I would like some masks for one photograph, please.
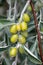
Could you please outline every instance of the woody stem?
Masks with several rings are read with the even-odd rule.
[[[36,14],[34,7],[32,0],[30,0],[30,6],[31,4],[33,14],[35,27],[38,35],[38,44],[40,55],[42,61],[43,63],[43,59],[42,50],[41,43],[41,39],[40,32],[38,26],[38,22]]]

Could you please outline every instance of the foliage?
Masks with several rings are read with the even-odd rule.
[[[12,0],[7,0],[7,1],[9,5],[9,9],[7,15],[8,16],[0,16],[0,60],[2,61],[2,65],[38,65],[36,64],[40,65],[38,64],[42,65],[42,61],[41,60],[39,51],[38,44],[37,34],[35,26],[34,21],[32,10],[33,9],[29,10],[28,7],[30,6],[29,1],[25,0],[20,0],[22,1],[18,0],[14,0],[10,1]],[[41,38],[42,50],[43,52],[43,21],[42,23],[43,19],[42,17],[43,17],[42,15],[43,11],[43,4],[42,0],[39,1],[39,0],[38,1],[34,0],[33,1],[33,3],[35,7],[37,17],[38,21],[39,29],[41,34]],[[18,51],[17,55],[15,56],[17,57],[10,57],[9,53],[9,49],[12,47],[16,47]],[[11,33],[10,31],[10,27],[13,25],[17,25],[19,23],[21,27],[21,29],[19,27],[17,28],[21,30],[18,30],[20,31],[16,30],[16,33]],[[16,38],[11,40],[13,40],[13,44],[10,40],[11,36],[18,34],[16,35],[18,35],[17,40],[14,40],[17,38],[15,37]],[[19,47],[21,47],[25,50],[23,54],[22,55],[19,51]],[[23,39],[21,38],[20,43],[18,40],[22,35]],[[22,24],[22,27],[21,24],[22,23],[24,22],[22,22],[23,20],[26,24],[27,25]],[[25,12],[26,14],[26,15],[23,19],[23,16]],[[11,7],[11,2],[14,6]],[[25,45],[24,43],[22,44],[21,42],[25,42]],[[28,27],[25,29],[26,25]],[[25,34],[26,31],[28,33]],[[29,20],[28,18],[29,15]],[[38,8],[39,6],[39,10]],[[25,21],[26,19],[26,23]],[[38,3],[40,4],[37,4]],[[28,14],[28,17],[27,15]],[[27,16],[27,19],[26,17]],[[15,31],[15,28],[14,29]],[[23,33],[24,32],[24,35]],[[26,35],[27,34],[29,35]]]

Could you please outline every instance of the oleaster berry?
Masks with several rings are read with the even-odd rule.
[[[11,49],[10,47],[9,54],[10,57],[15,57],[17,54],[17,48],[16,47],[12,47]]]
[[[21,27],[20,23],[17,23],[17,30],[18,32],[21,31]]]
[[[18,38],[18,35],[16,34],[12,35],[10,38],[10,42],[13,43],[17,42]]]
[[[25,48],[19,47],[19,52],[22,54],[24,54],[25,50],[23,49]]]
[[[30,16],[26,13],[24,13],[23,17],[23,21],[28,22],[30,22]]]
[[[32,11],[31,5],[30,4],[27,8],[28,11]]]
[[[24,36],[20,35],[19,36],[19,43],[24,44],[26,43],[26,38]]]
[[[20,33],[25,37],[28,37],[28,32],[26,31]]]
[[[15,32],[16,34],[17,30],[16,23],[14,26],[13,24],[10,28],[10,33],[14,34]]]
[[[22,31],[26,31],[28,28],[27,23],[25,22],[21,22],[21,29]]]

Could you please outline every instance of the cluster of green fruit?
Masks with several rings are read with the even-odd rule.
[[[9,56],[11,57],[15,57],[17,55],[18,51],[22,54],[26,53],[25,52],[24,48],[20,47],[19,48],[13,47],[11,47],[9,51]]]
[[[23,22],[19,23],[16,24],[11,26],[10,29],[10,33],[13,34],[10,39],[11,43],[13,43],[17,42],[17,39],[20,43],[25,44],[26,40],[25,36],[26,38],[28,35],[28,31],[27,33],[28,28],[27,23],[28,22],[30,21],[30,17],[26,12],[23,16]],[[18,35],[17,32],[18,32],[22,33]],[[21,34],[22,34],[22,35],[21,36]]]
[[[30,20],[30,16],[26,13],[24,13],[23,18],[22,17],[23,21],[19,23],[19,22],[16,24],[11,26],[10,28],[10,32],[12,35],[10,38],[11,43],[13,43],[13,44],[18,41],[19,43],[24,44],[26,43],[26,39],[28,35],[27,29],[28,31],[28,25],[27,24]],[[10,58],[11,57],[15,57],[17,55],[18,51],[18,49],[20,53],[23,54],[24,53],[24,49],[21,47],[19,47],[19,49],[15,47],[11,47],[9,51]],[[28,8],[30,10],[32,10],[30,5]],[[19,34],[17,33],[20,32]]]

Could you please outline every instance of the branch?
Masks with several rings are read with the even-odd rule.
[[[16,9],[17,4],[17,0],[15,0],[14,7],[14,16],[13,14],[12,21],[13,19],[15,23],[15,21],[17,12],[17,7]]]
[[[30,2],[32,9],[33,14],[34,18],[34,21],[36,29],[38,36],[38,43],[40,55],[42,61],[43,63],[43,57],[42,52],[41,41],[40,33],[38,27],[38,21],[36,15],[36,13],[34,9],[34,4],[33,6],[32,0],[30,0]]]
[[[8,21],[10,17],[11,19],[11,0],[8,0],[9,5],[9,9],[7,13],[7,15]]]
[[[21,13],[20,19],[19,22],[23,21],[22,20],[23,15],[26,9],[30,2],[30,0],[28,0]]]
[[[28,60],[26,56],[25,61],[25,65],[27,65],[27,62]],[[28,49],[28,43],[27,41],[26,46]]]

